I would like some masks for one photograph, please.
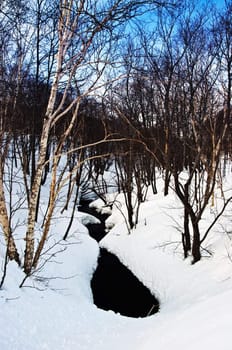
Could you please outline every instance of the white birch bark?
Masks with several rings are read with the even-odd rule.
[[[38,259],[49,231],[54,205],[55,196],[53,192],[59,190],[57,184],[52,183],[56,176],[53,172],[54,177],[50,186],[51,196],[51,202],[48,208],[47,218],[45,218],[45,226],[43,234],[36,253],[34,241],[35,231],[36,210],[44,167],[46,160],[46,153],[49,137],[50,130],[54,127],[56,123],[71,111],[74,106],[75,109],[74,116],[63,136],[62,142],[64,142],[72,127],[77,114],[80,98],[79,96],[71,102],[65,107],[65,103],[70,86],[78,68],[81,70],[81,65],[85,60],[94,38],[99,32],[105,30],[107,22],[113,22],[113,17],[116,16],[117,8],[119,7],[119,16],[121,19],[122,7],[120,10],[121,1],[118,0],[113,2],[100,21],[96,20],[92,27],[86,26],[83,38],[79,47],[78,52],[70,57],[68,50],[72,42],[73,36],[77,36],[78,26],[82,24],[78,22],[84,12],[85,4],[88,8],[88,2],[80,1],[74,12],[74,6],[75,2],[72,0],[60,0],[59,5],[60,13],[57,26],[58,42],[58,47],[56,57],[56,66],[49,99],[45,115],[40,142],[40,149],[29,201],[27,228],[26,237],[25,236],[26,246],[24,256],[24,270],[27,275],[31,274],[32,267],[37,265]],[[58,106],[56,106],[58,89],[61,81],[66,85],[63,90],[63,97]],[[97,82],[103,71],[101,68],[101,74],[95,78],[86,91],[82,93],[82,97],[87,95]],[[56,173],[56,167],[53,162],[53,169]],[[84,29],[81,27],[81,34]]]
[[[36,210],[37,204],[41,183],[44,168],[46,159],[46,153],[51,126],[54,118],[54,109],[59,83],[61,77],[62,65],[64,56],[66,51],[68,47],[68,42],[70,39],[70,32],[67,30],[70,19],[70,11],[65,6],[61,8],[61,13],[58,24],[58,30],[59,38],[58,51],[56,57],[56,69],[53,81],[50,95],[45,116],[40,142],[40,147],[39,156],[34,179],[31,191],[29,202],[28,215],[27,230],[25,239],[26,243],[24,258],[24,271],[26,274],[30,274],[32,268],[34,256],[34,242],[35,230]],[[62,0],[61,3],[62,6]]]

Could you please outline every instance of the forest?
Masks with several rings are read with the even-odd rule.
[[[106,194],[112,191],[103,174],[113,168],[116,174],[116,190],[124,195],[127,210],[126,218],[128,233],[138,224],[140,206],[146,199],[148,187],[156,194],[158,190],[156,185],[157,177],[161,175],[163,180],[163,195],[168,196],[172,187],[183,209],[182,237],[183,257],[191,257],[193,265],[202,258],[202,244],[232,199],[224,190],[223,183],[226,166],[231,163],[232,147],[231,141],[232,123],[231,105],[232,83],[232,1],[226,0],[220,9],[210,0],[200,6],[198,1],[104,0],[34,0],[29,2],[24,0],[1,0],[0,5],[0,221],[1,243],[5,248],[3,283],[9,261],[14,259],[24,272],[26,280],[44,262],[43,256],[57,210],[63,214],[71,208],[70,224],[62,239],[67,239],[80,198],[87,187],[107,203]],[[203,214],[208,204],[214,206],[215,187],[220,188],[224,204],[206,230],[202,232],[200,226]],[[45,204],[41,191],[45,185],[50,194]]]

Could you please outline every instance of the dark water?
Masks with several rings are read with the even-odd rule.
[[[106,214],[102,214],[98,213],[95,209],[89,207],[89,204],[92,202],[90,201],[80,201],[79,211],[84,212],[91,215],[95,216],[96,218],[100,220],[100,224],[90,224],[86,225],[89,231],[90,236],[96,240],[98,242],[106,235],[105,228],[105,220],[107,219],[108,215]]]
[[[120,261],[114,254],[112,254],[105,249],[101,248],[97,267],[92,277],[91,284],[94,302],[96,306],[104,310],[111,310],[122,315],[132,317],[146,317],[159,311],[159,301],[151,294],[149,289],[143,285],[131,271],[124,265]],[[88,225],[90,236],[99,241],[105,236],[105,221],[108,216],[97,213],[92,209],[88,207],[88,202],[86,203],[81,203],[80,211],[86,212],[97,217],[97,218],[101,220],[101,224]]]
[[[112,310],[126,316],[133,317],[145,317],[158,311],[159,309],[159,302],[150,292],[135,276],[131,271],[122,264],[116,256],[110,253],[105,249],[101,249],[97,268],[94,274],[91,282],[91,286],[93,294],[94,302],[99,308],[106,310]]]

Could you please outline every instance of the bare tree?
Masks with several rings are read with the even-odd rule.
[[[70,154],[108,141],[108,135],[106,131],[102,139],[84,146],[82,142],[74,146],[73,150],[67,149],[67,142],[71,135],[79,115],[80,108],[83,98],[89,95],[96,95],[96,91],[104,88],[110,75],[107,67],[111,65],[114,71],[117,64],[113,66],[119,58],[117,50],[112,48],[122,36],[122,27],[126,21],[146,12],[166,4],[158,1],[128,1],[124,0],[114,1],[105,1],[100,4],[96,0],[75,2],[71,0],[64,0],[49,2],[41,0],[35,1],[31,10],[26,6],[24,1],[19,1],[16,11],[11,11],[16,5],[10,0],[6,0],[1,4],[0,13],[2,19],[8,18],[15,28],[15,37],[11,38],[15,51],[16,63],[14,67],[9,63],[8,70],[15,71],[16,85],[14,89],[13,104],[17,116],[23,115],[19,98],[22,91],[26,92],[24,78],[26,74],[35,77],[35,102],[30,129],[30,144],[29,148],[26,138],[17,143],[17,149],[24,151],[14,157],[17,164],[19,157],[24,171],[24,176],[28,200],[26,232],[25,237],[24,270],[27,276],[37,265],[49,233],[53,215],[61,190],[69,181],[71,174],[68,170]],[[50,196],[38,244],[35,245],[36,224],[41,186],[44,179],[49,183]],[[42,81],[47,87],[46,108],[41,108],[39,114],[36,105],[39,99],[39,87]],[[39,118],[41,122],[41,128],[35,138],[35,124]],[[75,174],[82,163],[76,158],[76,162],[72,169]],[[118,79],[121,74],[120,70],[112,75],[109,79]],[[52,141],[61,125],[59,140]],[[10,235],[6,231],[10,227],[4,223],[3,227],[9,240]],[[52,15],[48,16],[48,7],[53,3]],[[27,175],[31,176],[31,181],[27,185]],[[51,172],[48,179],[47,174],[48,165]],[[7,202],[2,194],[2,205]],[[1,166],[2,174],[4,173],[4,162]],[[34,11],[35,15],[30,17],[30,11]],[[8,208],[2,206],[6,215]],[[96,157],[87,155],[87,160]],[[45,43],[48,37],[50,42]],[[36,49],[33,54],[33,45]],[[24,15],[25,21],[21,22]],[[3,61],[1,57],[1,66]]]
[[[200,232],[199,223],[208,204],[213,195],[219,169],[220,160],[223,150],[223,144],[226,137],[228,125],[227,121],[228,117],[227,113],[219,113],[221,106],[216,83],[218,78],[217,61],[216,59],[217,47],[212,45],[212,38],[206,25],[207,21],[206,12],[198,16],[198,22],[194,19],[188,18],[187,22],[182,22],[181,33],[181,37],[186,47],[180,67],[180,72],[179,77],[184,77],[184,81],[180,82],[181,86],[178,90],[178,94],[181,101],[177,102],[179,107],[183,105],[182,110],[188,118],[184,123],[179,124],[182,134],[181,139],[185,146],[182,149],[189,158],[187,161],[183,158],[187,167],[188,174],[187,179],[183,180],[179,163],[178,154],[174,156],[172,167],[172,172],[174,179],[176,193],[184,206],[184,222],[183,241],[184,255],[187,256],[190,250],[193,258],[193,264],[201,259],[201,245],[207,236],[205,233]],[[192,243],[189,228],[189,218],[192,226]]]
[[[202,11],[196,8],[191,1],[182,10],[176,14],[160,11],[159,16],[159,35],[156,39],[156,43],[147,41],[148,36],[142,33],[142,47],[144,51],[139,53],[143,59],[143,65],[130,66],[131,79],[126,89],[127,93],[123,101],[124,108],[123,115],[133,130],[137,128],[140,142],[143,141],[158,165],[164,171],[164,193],[167,194],[172,178],[174,182],[174,189],[184,208],[184,217],[182,237],[184,256],[192,255],[194,263],[201,259],[201,245],[206,238],[216,221],[204,232],[200,232],[200,223],[207,207],[214,194],[215,186],[220,169],[220,161],[225,149],[225,142],[228,142],[228,130],[230,121],[231,69],[230,63],[231,55],[229,35],[231,34],[228,17],[228,13],[219,19],[228,35],[223,35],[223,41],[219,32],[216,42],[212,34],[211,19],[209,6]],[[214,28],[219,28],[219,22]],[[222,76],[224,84],[221,84]]]

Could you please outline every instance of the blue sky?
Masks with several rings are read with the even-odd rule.
[[[224,0],[214,0],[215,4],[219,7],[223,7],[224,3]]]

